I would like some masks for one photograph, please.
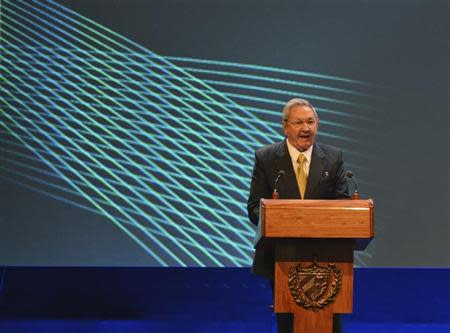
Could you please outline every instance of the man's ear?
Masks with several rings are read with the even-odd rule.
[[[285,135],[286,133],[286,131],[287,121],[283,120],[281,124],[282,124],[282,128],[283,128]]]

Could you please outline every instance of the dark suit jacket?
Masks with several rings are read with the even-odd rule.
[[[290,156],[288,150],[286,140],[257,150],[255,154],[255,162],[247,206],[249,219],[253,224],[257,225],[259,221],[259,206],[261,198],[271,198],[274,187],[274,183],[277,175],[280,170],[285,170],[285,175],[279,180],[277,188],[281,199],[300,199],[300,194]],[[330,199],[349,198],[348,186],[343,166],[342,156],[342,152],[335,147],[315,142],[313,149],[310,167],[305,195],[305,199]],[[273,277],[273,251],[267,247],[259,248],[257,244],[252,269],[254,273],[269,277]]]

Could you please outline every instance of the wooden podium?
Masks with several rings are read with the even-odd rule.
[[[351,313],[353,294],[353,250],[364,250],[373,237],[373,200],[272,200],[262,199],[258,231],[255,243],[259,246],[268,246],[273,247],[275,261],[274,274],[275,281],[274,292],[274,311],[278,313],[294,313],[294,333],[332,333],[333,313]]]

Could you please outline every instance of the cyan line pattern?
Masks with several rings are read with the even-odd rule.
[[[198,196],[207,202],[208,198],[203,193],[192,190],[193,194]],[[112,172],[122,175],[123,177],[127,177],[128,173],[111,168]],[[141,187],[136,185],[135,189],[143,194],[145,194],[148,188]],[[159,193],[160,197],[170,201],[175,199],[163,193]],[[103,177],[107,182],[120,185],[120,183],[107,177]],[[226,229],[230,229],[229,225],[216,224],[217,228]],[[69,170],[63,165],[53,162],[53,165],[62,169]],[[134,201],[136,200],[147,206],[149,203],[131,197],[130,200]],[[154,180],[144,177],[139,177],[143,180],[151,184]],[[161,206],[160,209],[179,214],[179,212],[168,209],[165,207]],[[203,208],[203,206],[195,203],[191,203],[192,206],[199,209]],[[206,221],[199,219],[197,223],[216,223],[213,221]],[[2,147],[2,151],[12,154],[15,152]],[[37,148],[35,149],[44,155],[49,154],[44,150]],[[87,178],[91,177],[91,175],[82,171],[78,171]],[[225,212],[224,215],[230,218],[235,216],[229,212]],[[194,219],[197,218],[185,211],[183,214]],[[91,167],[95,167],[95,164],[90,162],[82,162]],[[94,153],[90,153],[95,157],[102,160],[102,156]],[[51,142],[41,139],[42,142],[48,145],[53,146]],[[68,147],[67,149],[73,152],[77,152],[76,148]],[[23,158],[27,158],[24,154],[15,153],[16,156],[20,156]],[[65,156],[60,157],[68,162],[72,160]],[[8,144],[15,144],[3,139],[1,142]],[[36,130],[28,129],[29,133],[38,133]],[[254,233],[248,232],[243,231],[248,237]],[[178,189],[175,186],[168,184],[166,185]],[[27,157],[35,161],[39,161],[31,157]],[[11,129],[16,129],[15,126],[10,126]],[[44,169],[42,173],[46,173]],[[157,207],[159,205],[154,203]],[[231,200],[229,203],[232,204]]]
[[[298,96],[308,98],[316,105],[321,116],[322,138],[338,142],[349,154],[362,155],[350,149],[359,143],[354,138],[355,132],[367,132],[374,109],[368,106],[373,100],[370,83],[313,73],[211,60],[161,56],[86,18],[52,1],[17,1],[4,1],[1,16],[1,72],[3,83],[0,88],[3,108],[0,123],[9,136],[2,140],[2,178],[56,199],[104,216],[149,254],[149,265],[176,266],[241,266],[250,264],[253,230],[246,218],[245,204],[255,149],[280,139],[280,110],[287,99]],[[349,116],[362,126],[354,127],[345,124]],[[357,258],[359,265],[364,265],[364,256]],[[370,147],[362,146],[361,151],[369,151]]]
[[[88,157],[92,159],[93,155],[91,154],[85,154],[89,156]],[[107,158],[110,156],[106,155],[104,156]],[[80,149],[80,146],[76,147],[79,149]],[[39,117],[39,116],[37,113],[36,115]],[[57,119],[60,120],[60,119],[61,118]],[[33,123],[36,124],[36,123],[37,122]],[[83,165],[86,166],[86,164]],[[119,191],[118,193],[120,193]],[[73,156],[72,157],[73,159]],[[130,174],[129,175],[130,177]]]
[[[51,187],[74,196],[82,198],[79,193],[67,187],[59,185],[54,182],[49,182],[40,177],[32,176],[31,173],[36,173],[40,175],[45,174],[46,177],[55,177],[55,175],[50,172],[32,166],[26,163],[17,160],[18,157],[28,160],[31,158],[27,155],[18,153],[7,149],[2,149],[2,151],[9,155],[13,155],[12,158],[5,158],[5,160],[13,165],[27,170],[29,172],[23,173],[16,170],[18,169],[10,169],[6,167],[0,166],[0,168],[8,172],[11,177],[17,177],[18,175],[22,178],[34,180],[33,182],[42,184],[46,187]],[[142,214],[125,206],[121,208],[133,215],[144,217]],[[68,201],[65,196],[57,196],[54,194],[52,195],[56,197],[61,201],[70,202],[80,206],[82,205],[74,201]],[[187,227],[183,227],[188,231],[194,234],[199,234],[196,230]],[[95,198],[96,201],[105,205],[111,204],[98,198]],[[159,219],[159,223],[170,225],[167,220]],[[207,251],[214,252],[220,256],[220,252],[211,248]],[[197,245],[184,240],[182,241],[193,247]],[[84,186],[83,182],[77,181],[73,182],[80,186]],[[251,250],[251,247],[240,244],[246,250]],[[167,238],[167,233],[158,233],[163,237]],[[116,194],[110,191],[104,191],[113,196]],[[212,235],[210,236],[217,239],[216,240],[220,241],[220,239]],[[39,186],[34,189],[40,192]],[[153,230],[149,229],[148,232],[158,232]],[[2,142],[8,144],[15,144],[10,142]],[[142,205],[148,205],[147,203],[141,202]],[[125,224],[131,224],[128,220]],[[199,221],[199,223],[204,223],[204,221]],[[86,175],[89,177],[86,173],[81,174]]]
[[[218,172],[221,177],[225,177],[230,179],[230,181],[239,181],[243,178],[239,178],[234,174],[229,174]],[[196,183],[200,184],[205,185],[209,184],[209,182],[199,178],[190,176],[189,179],[195,180]],[[231,192],[240,193],[238,189],[234,186],[225,185],[221,187]],[[237,203],[233,200],[228,199],[230,198],[222,198],[222,201],[224,201],[231,205],[236,205]],[[123,151],[132,156],[138,156],[135,152],[127,149],[123,149]],[[107,135],[103,135],[103,137],[111,141],[118,139],[112,136]],[[173,161],[170,163],[180,167],[185,164],[177,161]],[[209,170],[201,167],[197,167],[197,170],[203,172],[207,172],[211,170]],[[140,165],[144,168],[147,168],[157,173],[158,169],[153,169],[148,166]],[[89,132],[84,130],[78,130],[79,133],[85,134],[89,135]],[[60,117],[58,118],[68,121],[71,119],[60,115]],[[49,107],[53,106],[49,104],[41,103],[42,106]],[[28,96],[36,97],[40,95],[29,93]],[[99,143],[98,146],[107,149],[109,148]],[[73,139],[76,142],[83,143],[83,140]],[[225,150],[224,148],[223,152],[232,154],[233,152]],[[194,190],[191,190],[197,195],[202,193]],[[188,158],[188,156],[184,154],[179,154],[185,158]],[[161,150],[162,153],[163,151],[161,148],[155,147],[156,150]],[[125,161],[122,162],[129,165],[127,166],[131,166],[131,164]],[[132,143],[131,141],[124,139],[125,142]],[[13,102],[13,100],[6,98],[7,101]],[[149,181],[150,179],[144,177],[145,181]],[[347,165],[350,167],[353,167],[352,163]],[[98,156],[94,153],[90,153],[94,156]],[[129,132],[133,132],[135,130],[128,130]],[[156,163],[161,160],[155,160],[155,164]],[[208,162],[212,162],[212,160],[205,160]],[[169,184],[165,184],[165,186],[172,186]],[[46,124],[41,122],[37,121],[35,122],[39,123]],[[110,128],[109,126],[105,125],[106,128]],[[119,170],[115,170],[115,172],[120,172]],[[102,155],[98,155],[100,159]],[[115,119],[115,116],[110,118]],[[25,100],[23,103],[27,103]],[[183,175],[179,175],[184,178]],[[149,158],[152,159],[151,155]],[[135,134],[140,134],[136,132]],[[228,162],[223,162],[226,164]],[[161,162],[165,164],[165,162]]]

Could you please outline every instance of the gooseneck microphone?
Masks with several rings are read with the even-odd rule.
[[[346,176],[352,180],[354,184],[354,193],[353,191],[352,199],[360,199],[360,193],[358,191],[358,183],[351,170],[349,170],[346,172]]]
[[[278,187],[278,183],[281,178],[285,175],[285,171],[284,170],[279,170],[275,179],[274,185],[274,189],[272,195],[272,199],[279,199]]]

